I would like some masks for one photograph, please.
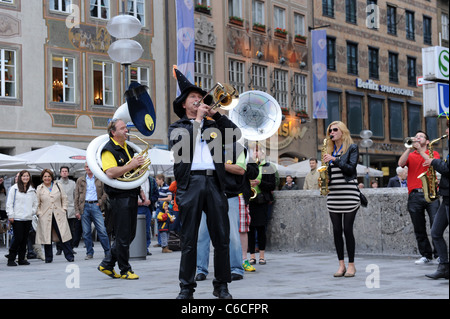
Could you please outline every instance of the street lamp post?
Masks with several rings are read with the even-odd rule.
[[[369,138],[371,138],[373,134],[371,130],[364,130],[360,132],[360,136],[362,139],[360,143],[360,146],[366,149],[366,151],[364,163],[366,167],[366,174],[364,178],[364,187],[369,187],[369,174],[370,158],[368,152],[368,148],[372,147],[373,143],[372,139]]]
[[[141,45],[136,41],[130,39],[138,35],[142,27],[140,22],[136,17],[123,13],[112,18],[107,25],[107,29],[111,36],[115,37],[117,40],[112,43],[108,51],[108,54],[112,60],[121,64],[124,68],[124,75],[125,91],[128,87],[128,68],[130,64],[138,60],[144,51]]]

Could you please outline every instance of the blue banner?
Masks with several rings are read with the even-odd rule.
[[[184,74],[187,79],[192,83],[194,83],[194,77],[195,67],[194,68],[195,53],[194,9],[194,0],[176,0],[177,22],[177,58],[177,65],[180,72]],[[180,95],[179,87],[177,95]]]
[[[324,119],[328,118],[327,109],[327,49],[326,30],[314,30],[311,32],[312,46],[312,63],[313,85],[313,119]]]

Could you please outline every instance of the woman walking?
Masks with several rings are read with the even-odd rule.
[[[357,174],[356,169],[359,156],[359,151],[357,145],[353,143],[348,129],[344,123],[339,121],[335,121],[330,124],[327,131],[329,135],[327,149],[327,153],[323,157],[323,162],[329,164],[328,168],[329,182],[329,193],[327,197],[327,206],[333,227],[334,240],[339,263],[339,268],[333,277],[354,277],[356,272],[354,263],[355,247],[355,240],[353,232],[353,226],[356,214],[360,206],[360,201],[359,190],[357,186]],[[344,243],[343,234],[344,234],[348,257],[348,267],[346,268],[344,260]]]
[[[33,215],[36,215],[37,205],[36,191],[31,184],[31,174],[26,170],[22,170],[19,174],[17,183],[10,188],[7,199],[6,210],[9,221],[13,228],[14,236],[9,252],[7,266],[17,266],[15,260],[18,255],[18,265],[29,265],[29,262],[25,258],[29,232],[31,228]]]
[[[68,200],[66,195],[63,190],[59,187],[57,183],[53,183],[54,177],[53,172],[48,169],[44,169],[41,174],[41,180],[44,182],[38,186],[36,192],[38,203],[37,215],[39,218],[36,233],[36,244],[44,244],[45,262],[49,263],[53,261],[52,240],[61,242],[63,251],[66,259],[70,262],[74,261],[73,253],[70,244],[71,234],[68,222],[67,215]]]

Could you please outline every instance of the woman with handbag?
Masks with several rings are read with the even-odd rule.
[[[29,232],[31,228],[33,215],[36,215],[37,206],[37,202],[35,190],[31,183],[31,174],[26,170],[22,170],[19,174],[17,183],[12,186],[9,190],[7,200],[6,209],[9,221],[13,227],[14,239],[9,250],[7,266],[17,266],[15,260],[18,255],[18,265],[29,265],[29,262],[25,258]]]
[[[329,193],[327,196],[327,206],[333,227],[334,240],[339,262],[339,268],[333,277],[354,277],[356,272],[354,263],[355,247],[355,240],[353,232],[353,226],[356,214],[360,206],[360,193],[357,181],[357,173],[356,169],[359,156],[358,146],[354,144],[349,131],[345,124],[340,121],[335,121],[330,124],[327,130],[329,137],[327,148],[327,154],[324,155],[323,162],[328,163],[329,189]],[[344,235],[347,249],[348,259],[348,268],[346,268],[344,260],[344,244],[343,233]]]
[[[36,232],[36,244],[44,244],[45,262],[49,263],[53,261],[52,241],[61,241],[62,247],[66,260],[70,262],[74,262],[74,256],[70,244],[71,234],[67,216],[68,199],[63,190],[59,187],[57,183],[53,183],[54,177],[53,172],[48,169],[44,169],[41,174],[41,180],[44,182],[38,186],[36,192],[38,203],[37,215],[39,219]]]

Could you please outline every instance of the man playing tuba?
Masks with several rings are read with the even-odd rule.
[[[139,278],[132,270],[129,260],[129,247],[135,236],[136,230],[138,202],[138,196],[140,192],[140,187],[128,190],[115,188],[106,184],[104,184],[105,191],[108,195],[110,203],[111,215],[115,240],[111,247],[111,254],[105,257],[98,268],[103,273],[113,278],[134,279]],[[116,179],[128,172],[134,170],[144,164],[145,160],[142,156],[134,157],[134,150],[126,143],[128,131],[126,124],[123,120],[117,119],[113,119],[109,124],[107,129],[110,139],[102,150],[102,166],[103,170],[109,178]],[[115,272],[114,268],[116,261],[120,270],[120,275]]]

